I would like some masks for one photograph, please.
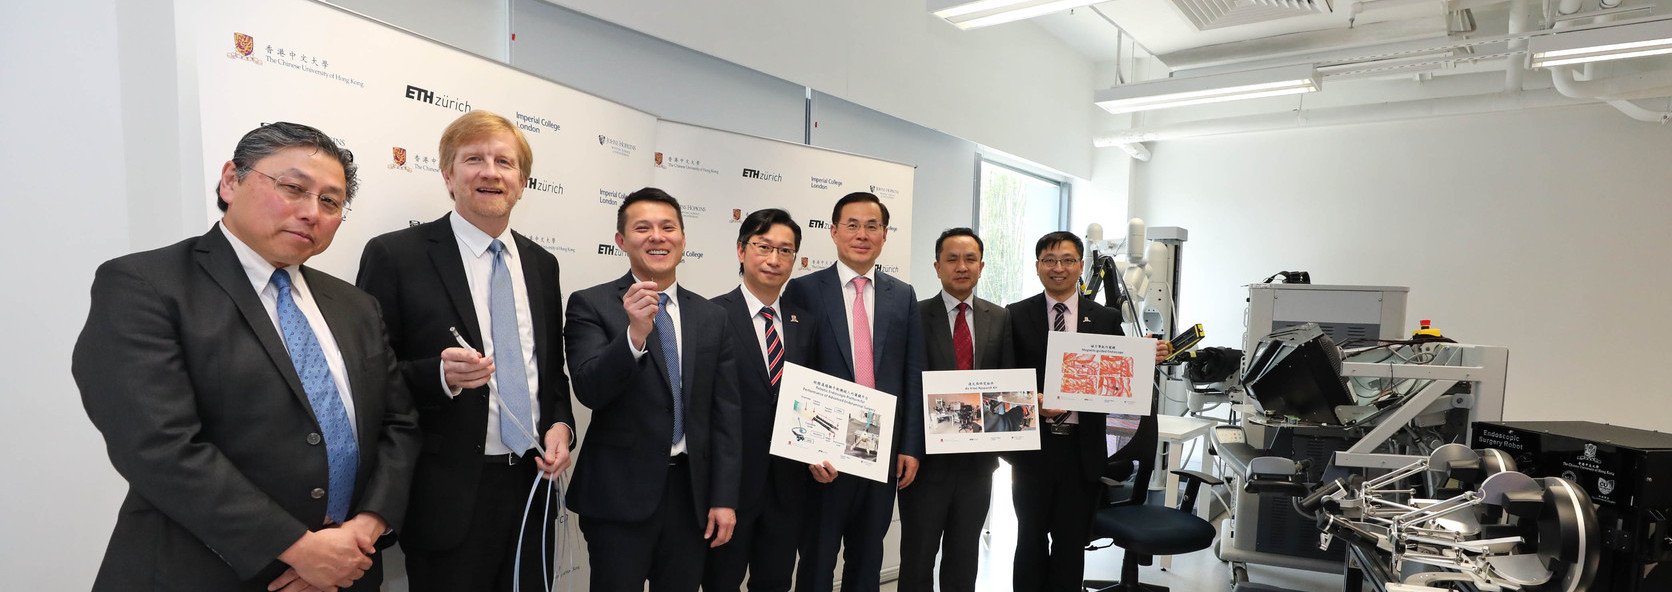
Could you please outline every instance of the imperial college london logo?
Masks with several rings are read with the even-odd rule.
[[[253,55],[254,44],[252,36],[234,32],[235,48],[238,54],[247,57]]]
[[[393,147],[392,149],[394,162],[396,166],[404,166],[407,161],[407,152],[405,148],[399,147]]]

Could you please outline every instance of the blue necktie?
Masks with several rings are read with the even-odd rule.
[[[489,246],[495,257],[490,277],[490,309],[492,340],[494,348],[495,378],[499,396],[506,408],[501,410],[499,421],[501,441],[516,455],[520,455],[535,445],[526,434],[533,434],[531,404],[511,278],[504,259],[504,243],[495,239]]]
[[[654,329],[658,336],[668,376],[673,404],[673,426],[672,443],[676,444],[684,437],[682,387],[678,343],[672,320],[667,308],[669,300],[668,294],[662,292],[659,296],[659,309],[654,321]]]
[[[291,277],[283,268],[274,271],[271,281],[277,292],[277,315],[281,332],[289,350],[290,357],[324,437],[328,463],[328,496],[327,517],[336,524],[345,522],[350,508],[358,463],[358,448],[352,425],[332,376],[324,354],[316,335],[294,300],[291,291]]]

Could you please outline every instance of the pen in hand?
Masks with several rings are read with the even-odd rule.
[[[511,422],[517,429],[534,444],[536,451],[543,457],[546,453],[540,439],[528,432],[521,422]],[[459,346],[473,353],[479,353],[464,338],[455,327],[450,326],[448,330],[455,339]],[[500,408],[501,413],[511,413],[497,392],[490,389],[490,393],[494,401]]]

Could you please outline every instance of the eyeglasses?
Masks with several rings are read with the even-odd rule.
[[[344,201],[336,196],[306,191],[300,186],[288,179],[281,179],[252,168],[249,170],[273,181],[280,194],[293,203],[301,202],[305,198],[312,197],[317,201],[320,210],[323,214],[334,216],[342,214],[344,207]]]
[[[1074,265],[1082,261],[1077,258],[1044,258],[1037,261],[1042,266],[1049,268],[1061,267],[1066,268]]]
[[[866,234],[877,234],[883,231],[884,227],[880,224],[873,222],[861,225],[856,221],[849,221],[838,226],[851,234],[857,234],[862,228]]]
[[[782,256],[787,259],[793,259],[798,251],[793,247],[774,247],[768,244],[750,241],[746,243],[758,256],[765,257],[769,257],[775,253]]]

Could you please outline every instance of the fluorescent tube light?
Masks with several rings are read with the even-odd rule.
[[[1655,20],[1638,21],[1584,29],[1564,30],[1530,39],[1528,45],[1528,68],[1538,68],[1666,54],[1672,53],[1672,19],[1659,18]]]
[[[1320,78],[1314,65],[1301,65],[1204,76],[1166,79],[1122,85],[1096,93],[1096,104],[1111,113],[1119,114],[1140,111],[1311,92],[1320,90]]]
[[[944,19],[961,29],[970,29],[1017,21],[1089,5],[1104,0],[941,0],[937,1],[931,0],[932,13],[936,16]]]

